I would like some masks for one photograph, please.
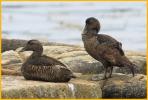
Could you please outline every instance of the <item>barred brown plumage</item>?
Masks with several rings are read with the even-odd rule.
[[[122,49],[122,44],[112,37],[104,34],[97,34],[100,30],[100,23],[96,18],[92,17],[86,19],[86,24],[84,29],[82,33],[82,38],[84,45],[85,49],[88,53],[91,56],[102,63],[104,65],[105,71],[104,78],[102,79],[106,79],[107,70],[109,67],[110,71],[109,77],[111,77],[113,68],[113,66],[124,67],[129,67],[130,71],[131,70],[133,77],[134,75],[134,67],[137,67],[133,63],[129,61],[127,57],[125,55],[123,50]]]
[[[43,48],[41,43],[37,40],[31,40],[29,41],[28,41],[26,45],[20,52],[27,51],[33,51],[32,55],[24,62],[21,68],[22,75],[23,75],[25,79],[30,80],[46,81],[51,82],[68,82],[71,78],[75,78],[75,77],[72,71],[65,65],[61,62],[53,58],[43,55],[42,56],[43,50]]]

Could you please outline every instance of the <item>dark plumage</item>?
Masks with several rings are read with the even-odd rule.
[[[21,52],[24,51],[33,51],[32,55],[28,58],[22,66],[21,69],[22,73],[25,78],[25,79],[30,80],[48,81],[51,82],[68,82],[71,78],[75,78],[75,77],[70,69],[67,68],[67,66],[53,58],[49,57],[45,55],[42,55],[43,51],[43,49],[42,45],[39,41],[35,40],[30,40],[26,45],[21,51]]]
[[[122,49],[122,44],[112,37],[104,34],[97,34],[100,30],[100,24],[98,20],[95,18],[91,17],[86,20],[86,24],[84,30],[82,34],[82,39],[84,43],[84,46],[89,55],[90,55],[94,58],[99,61],[104,65],[105,71],[104,78],[102,79],[106,79],[107,78],[106,73],[107,75],[107,70],[110,69],[110,72],[109,77],[111,77],[113,68],[113,66],[124,67],[129,67],[134,77],[134,67],[135,65],[129,61],[127,57],[124,55],[124,51]]]

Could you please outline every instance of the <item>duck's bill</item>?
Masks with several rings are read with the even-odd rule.
[[[18,52],[22,52],[26,51],[26,48],[24,47]]]

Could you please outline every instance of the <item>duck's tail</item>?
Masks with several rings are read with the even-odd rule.
[[[63,74],[64,75],[69,78],[76,78],[76,76],[71,69],[70,69],[66,67],[61,66],[63,67],[60,68]]]
[[[71,78],[77,78],[77,76],[73,73],[69,75]]]
[[[127,57],[123,56],[123,58],[121,62],[122,66],[127,67],[130,69],[133,76],[134,78],[135,74],[135,67],[138,67],[130,61]]]

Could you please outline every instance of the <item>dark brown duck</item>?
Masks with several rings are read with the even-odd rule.
[[[30,80],[48,81],[51,82],[68,82],[71,78],[75,78],[75,77],[70,69],[68,69],[66,65],[65,65],[59,61],[53,58],[49,57],[45,55],[42,55],[43,51],[43,48],[41,43],[37,40],[30,40],[26,45],[21,51],[21,52],[24,51],[33,51],[32,55],[28,58],[22,66],[21,69],[22,73],[25,78],[25,79]]]
[[[97,34],[100,30],[100,24],[98,20],[95,18],[91,17],[86,20],[86,24],[82,34],[82,38],[84,45],[85,48],[89,55],[90,55],[97,60],[101,62],[104,65],[105,71],[103,80],[107,78],[107,71],[109,68],[110,72],[108,77],[111,77],[113,68],[113,66],[123,67],[127,67],[131,70],[133,77],[134,75],[134,67],[135,65],[129,61],[127,57],[124,55],[124,51],[122,49],[122,44],[112,37],[104,34]]]

